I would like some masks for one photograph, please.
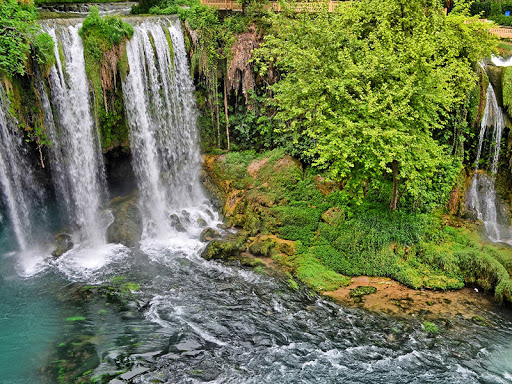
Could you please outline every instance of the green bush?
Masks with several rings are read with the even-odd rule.
[[[26,71],[26,64],[32,47],[37,62],[43,67],[53,64],[53,41],[49,35],[41,33],[41,28],[37,23],[38,13],[34,6],[27,4],[21,4],[14,0],[3,0],[0,10],[0,72],[12,77],[17,74],[24,75]]]

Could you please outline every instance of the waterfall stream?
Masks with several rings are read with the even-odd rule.
[[[486,103],[483,117],[481,123],[475,168],[475,172],[468,195],[468,204],[470,209],[476,212],[477,216],[484,224],[488,238],[494,242],[507,242],[512,240],[512,235],[508,223],[505,223],[506,219],[506,214],[502,212],[501,203],[497,197],[495,187],[502,135],[505,124],[502,110],[498,104],[494,89],[490,83],[486,95]],[[486,174],[480,167],[480,163],[483,153],[485,137],[490,127],[492,130],[489,146],[484,154],[488,154],[488,169]]]
[[[199,214],[197,210],[205,201],[199,180],[199,166],[200,160],[197,136],[195,103],[193,93],[193,85],[189,73],[182,31],[178,21],[162,20],[145,21],[135,25],[135,34],[128,44],[127,49],[130,72],[123,83],[123,92],[130,130],[130,138],[133,157],[133,165],[141,195],[141,204],[144,217],[146,237],[167,238],[177,232],[184,231],[187,222],[192,224]]]
[[[106,198],[105,175],[97,128],[94,120],[89,92],[89,86],[85,71],[85,65],[82,41],[78,34],[80,25],[57,28],[53,25],[47,25],[45,29],[54,38],[56,64],[51,69],[49,79],[51,92],[49,98],[42,92],[42,106],[44,110],[46,130],[52,143],[51,151],[54,167],[53,177],[57,192],[64,201],[73,226],[77,229],[78,241],[88,246],[105,244],[104,234],[109,218],[101,211]],[[62,59],[59,51],[59,46],[64,55]]]
[[[38,189],[34,180],[32,170],[30,166],[27,162],[26,149],[23,144],[23,139],[15,130],[15,123],[8,114],[8,104],[0,89],[0,184],[13,228],[18,246],[23,252],[34,245],[34,213],[38,204],[42,199],[42,190]]]

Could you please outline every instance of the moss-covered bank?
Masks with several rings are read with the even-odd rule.
[[[435,213],[391,212],[375,203],[355,205],[339,183],[334,183],[308,168],[304,170],[299,162],[279,150],[258,155],[253,152],[240,152],[217,156],[205,156],[204,183],[219,201],[227,224],[242,229],[247,234],[245,244],[237,244],[237,253],[249,252],[262,257],[270,257],[284,266],[295,276],[317,291],[331,291],[350,283],[350,277],[360,275],[389,277],[409,287],[416,289],[448,290],[459,289],[467,285],[479,287],[494,294],[497,301],[512,301],[512,248],[485,242],[480,236],[478,224],[460,219],[441,212]],[[276,235],[270,241],[268,235]]]

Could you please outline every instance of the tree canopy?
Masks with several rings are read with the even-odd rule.
[[[257,54],[257,60],[263,72],[271,65],[282,73],[280,79],[273,87],[273,101],[278,111],[276,117],[281,123],[281,130],[293,133],[297,143],[308,142],[303,151],[318,167],[327,169],[334,180],[343,180],[356,195],[370,188],[382,188],[382,183],[393,181],[390,209],[395,209],[400,196],[405,193],[413,201],[427,204],[441,201],[440,197],[448,192],[461,166],[462,156],[453,149],[453,113],[463,106],[470,90],[476,85],[476,63],[490,54],[493,42],[484,25],[457,12],[445,16],[439,2],[424,0],[400,1],[354,0],[349,5],[341,4],[333,14],[324,9],[314,14],[285,13],[272,16],[273,33],[268,35],[264,45]]]

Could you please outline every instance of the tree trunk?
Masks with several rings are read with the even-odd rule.
[[[398,176],[399,170],[398,168],[399,164],[397,160],[393,160],[392,164],[393,178],[393,192],[392,199],[389,205],[390,210],[395,211],[397,207],[398,197],[399,199],[398,190]]]
[[[226,126],[227,146],[227,150],[229,153],[230,149],[230,142],[229,123],[228,108],[227,91],[226,78],[224,81],[224,106],[225,112]]]

